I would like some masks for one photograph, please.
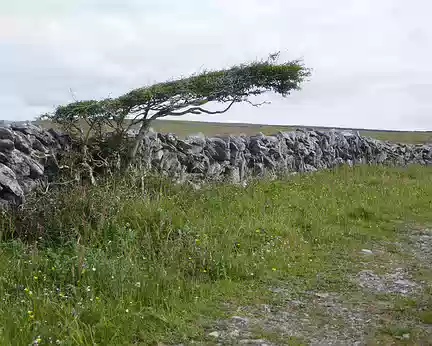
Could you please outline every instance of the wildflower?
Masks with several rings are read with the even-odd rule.
[[[39,345],[40,344],[42,340],[40,336],[38,336],[33,342],[32,344],[35,345]]]
[[[100,301],[100,297],[96,296],[98,297],[95,297],[96,301]]]
[[[137,288],[141,287],[141,283],[140,282],[136,282],[135,284],[135,288],[136,286]]]
[[[274,266],[272,269],[272,271],[276,271],[277,270]]]
[[[86,292],[90,292],[91,290],[90,286],[87,286],[86,290],[88,291]]]
[[[128,313],[129,313],[129,309],[126,309],[125,312]]]
[[[111,278],[114,279],[114,276],[112,274]]]
[[[29,291],[29,287],[28,289],[27,287],[23,290],[28,293]]]
[[[95,272],[96,270],[95,266],[94,268],[93,266],[92,271]]]
[[[38,276],[34,276],[34,278],[33,276],[34,280],[38,280]]]

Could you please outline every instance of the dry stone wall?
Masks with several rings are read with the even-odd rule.
[[[360,136],[350,132],[331,131],[327,132],[298,130],[269,136],[261,134],[250,136],[205,137],[201,135],[191,136],[181,139],[172,134],[151,133],[145,138],[138,158],[144,170],[156,171],[182,181],[228,181],[234,183],[241,183],[252,177],[261,177],[278,173],[301,172],[310,172],[343,164],[379,164],[404,166],[409,164],[432,165],[432,145],[420,145],[394,144]],[[0,204],[14,203],[19,204],[24,202],[26,194],[41,182],[46,181],[56,162],[55,158],[64,151],[70,149],[70,141],[67,136],[52,129],[45,130],[33,125],[7,125],[0,128]]]
[[[8,125],[0,127],[0,206],[7,204],[20,204],[24,202],[26,194],[48,178],[48,169],[56,167],[56,158],[59,153],[69,149],[70,140],[67,136],[54,130],[45,130],[33,125]]]
[[[191,136],[183,140],[171,134],[153,133],[145,139],[143,149],[141,153],[141,161],[146,169],[157,169],[161,172],[180,178],[186,179],[227,180],[238,183],[254,176],[274,175],[276,173],[301,172],[310,172],[343,164],[379,164],[404,166],[410,164],[416,164],[425,165],[432,164],[432,145],[418,145],[396,144],[363,137],[355,133],[336,131],[323,132],[315,131],[298,130],[291,132],[281,132],[272,136],[260,134],[253,136],[233,136],[209,138],[202,136]]]

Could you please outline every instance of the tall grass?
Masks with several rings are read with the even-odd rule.
[[[353,168],[342,167],[334,170],[292,177],[277,181],[254,181],[245,188],[228,185],[209,185],[197,191],[156,178],[146,178],[144,185],[138,176],[108,178],[95,187],[71,187],[32,197],[26,209],[2,214],[0,256],[0,345],[50,344],[81,345],[112,345],[151,344],[157,342],[179,342],[201,337],[212,320],[222,314],[222,303],[233,300],[265,300],[268,286],[284,285],[294,292],[307,289],[341,287],[345,275],[356,266],[353,255],[369,242],[394,237],[397,223],[410,221],[425,222],[432,219],[432,169],[426,167],[394,168],[361,166]]]

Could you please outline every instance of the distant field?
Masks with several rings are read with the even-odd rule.
[[[233,123],[213,123],[170,120],[158,120],[153,123],[153,129],[158,132],[171,132],[180,136],[184,136],[200,132],[208,136],[221,135],[241,135],[239,134],[253,135],[261,132],[268,135],[274,134],[280,131],[292,131],[300,126],[268,125]],[[421,143],[432,142],[432,132],[404,132],[384,131],[364,130],[359,132],[363,135],[387,141],[410,143]],[[312,127],[318,130],[329,130],[328,128]]]
[[[185,121],[173,120],[157,120],[153,122],[152,127],[155,131],[167,133],[167,132],[174,133],[180,137],[184,137],[191,134],[202,133],[207,136],[226,135],[238,135],[242,134],[249,135],[253,135],[261,132],[267,135],[275,134],[279,131],[291,131],[302,126],[267,125],[239,123],[226,123],[204,122]],[[406,131],[406,132],[392,131],[360,130],[360,133],[364,136],[395,142],[419,144],[428,143],[432,143],[432,132],[414,132]],[[329,128],[311,127],[320,130],[329,130]],[[45,127],[49,127],[48,123],[45,122],[41,124]]]

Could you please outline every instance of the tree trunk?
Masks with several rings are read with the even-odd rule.
[[[138,150],[143,140],[149,129],[151,121],[148,119],[142,121],[142,123],[139,131],[137,137],[136,137],[132,146],[129,151],[128,156],[129,165],[134,163]]]

